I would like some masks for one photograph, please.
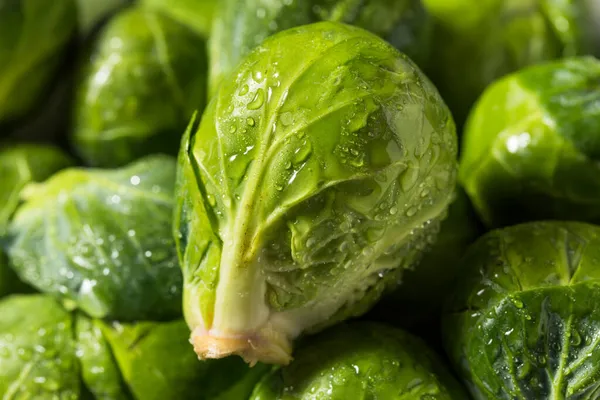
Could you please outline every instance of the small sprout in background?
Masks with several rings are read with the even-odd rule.
[[[123,323],[94,320],[80,314],[67,312],[52,297],[44,295],[11,296],[0,301],[0,393],[5,398],[30,398],[49,399],[58,398],[67,400],[90,399],[130,400],[163,399],[238,400],[248,398],[255,384],[269,368],[263,365],[250,369],[240,358],[199,362],[193,352],[189,352],[188,329],[185,321]]]
[[[600,61],[590,57],[559,60],[528,68],[506,77],[491,85],[482,96],[469,119],[462,144],[459,177],[481,218],[488,226],[497,227],[533,220],[556,219],[600,223],[600,110]]]
[[[173,196],[176,162],[171,156],[149,156],[120,169],[108,170],[73,168],[61,171],[29,193],[25,203],[19,208],[10,225],[8,239],[8,253],[14,267],[21,279],[41,291],[62,300],[67,308],[80,308],[92,317],[125,320],[149,319],[154,320],[170,319],[181,315],[181,291],[182,279],[171,231],[174,201]]]
[[[433,37],[432,62],[427,66],[426,71],[451,109],[457,125],[462,127],[472,106],[487,86],[497,79],[528,66],[563,57],[590,54],[600,55],[599,26],[593,17],[596,0],[520,0],[516,1],[494,0],[423,0],[424,7],[433,18],[435,27]]]
[[[597,399],[600,376],[600,307],[600,227],[576,222],[532,222],[493,231],[480,238],[468,251],[463,261],[464,274],[458,283],[444,313],[443,324],[447,353],[475,399],[575,399]]]
[[[254,390],[250,400],[284,400],[393,399],[464,400],[469,399],[463,389],[443,364],[441,360],[422,340],[399,329],[376,323],[342,323],[342,324],[309,338],[299,346],[297,355],[290,365],[273,371],[264,377]]]
[[[118,13],[102,28],[81,61],[75,103],[71,141],[76,152],[88,165],[102,167],[115,167],[122,166],[142,156],[154,153],[176,154],[185,128],[193,113],[204,109],[207,70],[204,40],[191,29],[160,13],[140,6],[133,6]]]
[[[34,108],[37,102],[43,97],[59,68],[67,45],[76,32],[77,22],[77,9],[75,0],[36,1],[32,0],[6,0],[0,3],[0,122],[7,122],[23,116]]]

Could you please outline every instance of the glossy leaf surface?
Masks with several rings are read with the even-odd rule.
[[[119,13],[104,27],[82,61],[75,102],[73,129],[71,139],[76,151],[90,166],[115,167],[124,165],[142,156],[154,153],[176,154],[184,128],[194,111],[203,109],[205,100],[206,60],[204,40],[190,29],[160,13],[138,6],[134,6]]]
[[[181,299],[181,277],[171,231],[173,204],[173,188],[175,177],[175,161],[168,156],[151,156],[117,170],[71,169],[60,172],[33,191],[25,204],[20,207],[11,224],[9,254],[17,272],[23,280],[43,292],[51,294],[64,301],[68,307],[77,307],[94,317],[128,320],[173,318],[180,315]]]
[[[395,283],[402,270],[416,261],[436,231],[450,201],[455,180],[456,137],[453,120],[438,93],[414,63],[378,37],[362,29],[326,21],[278,33],[253,51],[210,103],[197,129],[192,125],[184,139],[179,159],[175,228],[184,279],[184,309],[198,353],[207,359],[233,353],[242,355],[249,361],[284,362],[289,359],[289,340],[305,331],[313,331],[366,311],[374,303],[386,286]]]
[[[251,400],[333,400],[366,399],[412,400],[416,399],[439,400],[464,400],[468,398],[458,383],[446,369],[438,357],[419,339],[401,330],[379,324],[363,323],[342,324],[309,339],[299,349],[298,355],[290,365],[274,371],[263,379],[254,391]]]
[[[571,222],[533,222],[493,231],[481,238],[472,246],[464,259],[465,275],[458,286],[444,318],[444,335],[448,352],[455,366],[467,383],[475,399],[597,399],[600,392],[600,311],[597,306],[600,299],[600,228],[587,224]]]
[[[425,63],[428,59],[430,48],[431,24],[419,0],[248,0],[223,0],[217,7],[213,34],[210,41],[210,95],[214,94],[220,81],[230,73],[251,50],[262,43],[267,37],[284,30],[298,26],[321,21],[339,22],[354,25],[375,33],[409,56],[420,65]]]
[[[553,219],[600,223],[600,109],[598,105],[600,98],[600,61],[591,57],[567,59],[528,68],[503,79],[488,88],[471,115],[465,133],[460,169],[460,179],[482,219],[490,226],[504,226],[530,220]]]

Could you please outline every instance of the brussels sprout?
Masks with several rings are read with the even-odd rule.
[[[0,121],[13,119],[21,116],[33,107],[59,66],[63,50],[75,31],[76,25],[76,6],[74,0],[35,1],[31,0],[2,0],[0,4]]]
[[[562,60],[531,67],[502,79],[487,89],[473,112],[466,128],[460,168],[460,178],[482,219],[490,226],[504,226],[529,220],[555,219],[600,222],[600,117],[598,81],[600,77],[600,61],[590,57]]]
[[[237,358],[199,362],[196,356],[189,349],[188,335],[189,331],[184,321],[157,324],[145,322],[129,325],[98,323],[106,339],[112,350],[120,371],[135,399],[201,399],[240,400],[248,397],[253,387],[266,370],[266,366],[258,366],[250,370],[241,359]],[[158,381],[155,377],[162,377]]]
[[[149,7],[153,7],[194,30],[199,34],[206,38],[210,36],[214,15],[219,0],[204,0],[200,1],[194,0],[140,0],[141,3]]]
[[[600,336],[600,284],[598,263],[600,259],[600,227],[574,222],[534,222],[494,231],[479,239],[469,250],[463,260],[465,273],[459,284],[444,316],[444,334],[448,354],[467,383],[475,399],[597,399],[600,388],[600,348],[597,343]]]
[[[75,400],[80,398],[81,389],[78,363],[75,354],[75,341],[72,335],[74,324],[73,317],[50,298],[40,295],[10,296],[0,302],[0,396],[4,399],[47,399],[58,398],[68,400]]]
[[[468,247],[479,236],[481,229],[479,222],[465,193],[459,186],[456,191],[456,196],[449,209],[447,218],[442,222],[439,234],[436,241],[415,268],[407,271],[403,275],[401,285],[381,300],[367,317],[375,318],[406,327],[418,329],[421,334],[431,340],[439,340],[438,326],[443,305],[452,291],[462,265],[460,261]]]
[[[235,79],[225,82],[207,109],[197,130],[191,125],[183,141],[179,159],[175,232],[184,279],[184,311],[196,350],[201,358],[215,358],[237,353],[250,362],[286,363],[290,360],[291,340],[301,333],[315,331],[349,317],[362,314],[376,301],[384,288],[396,282],[399,275],[419,257],[430,236],[435,235],[452,196],[456,172],[456,134],[450,113],[433,86],[413,62],[375,35],[361,29],[337,23],[323,22],[287,30],[271,37],[253,51],[232,75]]]
[[[182,278],[178,266],[174,242],[171,233],[173,206],[173,192],[176,162],[169,156],[150,156],[126,167],[114,170],[70,169],[58,173],[30,193],[27,200],[16,213],[9,229],[9,255],[17,272],[23,280],[40,290],[62,299],[69,308],[78,307],[93,317],[125,320],[173,318],[180,315]]]
[[[420,65],[428,58],[430,45],[431,24],[419,0],[259,0],[224,0],[218,5],[214,27],[214,31],[209,44],[210,54],[210,76],[209,83],[210,95],[214,94],[221,80],[234,69],[247,53],[260,44],[269,36],[277,32],[294,27],[315,22],[324,21],[342,22],[358,26],[377,34],[409,56]]]
[[[56,172],[71,165],[73,161],[60,150],[52,146],[42,145],[21,144],[8,146],[0,150],[0,200],[0,237],[4,236],[11,218],[22,200],[22,191],[30,184],[43,181]]]
[[[485,0],[423,0],[426,10],[436,19],[434,36],[435,50],[435,63],[431,63],[431,69],[427,71],[451,109],[458,124],[462,125],[472,105],[488,84],[500,77],[529,65],[565,56],[598,52],[600,43],[592,32],[593,26],[590,9],[597,0]]]
[[[401,330],[374,323],[353,323],[339,325],[312,338],[300,350],[297,356],[289,366],[275,370],[261,381],[254,390],[251,400],[317,400],[382,399],[396,400],[407,399],[455,400],[468,398],[459,384],[444,367],[438,356],[419,339]]]
[[[202,110],[205,101],[206,71],[205,42],[191,30],[167,17],[140,7],[133,7],[119,13],[103,28],[82,68],[75,102],[74,123],[71,138],[77,152],[90,165],[108,167],[121,166],[141,156],[152,153],[176,153],[186,124],[195,110]]]
[[[239,359],[212,360],[200,363],[189,349],[187,325],[182,320],[163,323],[143,322],[132,324],[107,323],[68,313],[48,295],[10,296],[0,302],[0,397],[4,399],[93,399],[130,400],[167,399],[233,400],[247,399],[254,385],[267,369],[264,365],[251,370]]]

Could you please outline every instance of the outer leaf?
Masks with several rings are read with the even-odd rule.
[[[597,306],[600,296],[600,275],[598,265],[600,257],[600,228],[582,223],[558,222],[535,222],[494,231],[481,238],[469,251],[464,259],[465,273],[447,310],[444,320],[446,344],[449,355],[476,399],[597,399],[600,393],[600,311]]]
[[[64,300],[69,307],[78,307],[93,317],[128,320],[145,318],[150,319],[172,318],[180,314],[181,278],[171,233],[175,163],[171,157],[154,155],[117,170],[69,169],[56,175],[38,188],[15,215],[10,228],[11,241],[9,254],[16,270],[22,279],[40,290]]]
[[[28,184],[43,181],[59,170],[72,165],[72,160],[60,150],[52,146],[22,144],[9,146],[0,150],[0,200],[0,237],[5,235],[10,220],[23,198],[23,190]]]
[[[63,310],[52,298],[41,295],[32,296],[12,296],[0,301],[0,394],[3,399],[47,399],[58,398],[68,400],[80,399],[80,387],[78,363],[75,354],[75,344],[72,334],[74,322],[72,316]]]
[[[224,0],[219,3],[214,24],[214,31],[210,41],[210,95],[214,94],[223,77],[229,75],[243,58],[254,48],[262,43],[267,37],[284,30],[298,26],[321,21],[341,22],[358,26],[377,34],[396,47],[407,54],[420,65],[425,63],[429,55],[431,26],[419,0],[248,0]]]
[[[76,6],[74,0],[54,0],[41,3],[37,0],[3,0],[0,4],[0,121],[10,120],[21,116],[33,107],[59,66],[61,54],[76,28]]]
[[[600,54],[600,41],[594,31],[598,29],[591,15],[596,0],[452,0],[423,0],[426,9],[437,21],[434,35],[435,51],[435,60],[427,71],[449,105],[459,126],[463,124],[472,105],[485,88],[496,79],[530,65],[553,59],[580,54]]]
[[[189,399],[212,400],[240,400],[248,397],[254,384],[265,370],[265,366],[258,366],[251,370],[239,358],[199,362],[193,353],[189,351],[188,328],[183,320],[159,324],[145,322],[131,325],[111,324],[101,324],[102,330],[113,352],[126,383],[135,399]]]
[[[573,58],[531,67],[502,79],[487,90],[475,109],[466,128],[459,176],[482,219],[490,226],[504,226],[529,220],[552,219],[600,222],[600,134],[600,109],[598,105],[600,94],[597,83],[600,78],[600,61],[593,58]]]
[[[210,36],[212,28],[213,19],[217,5],[223,0],[203,0],[199,1],[195,0],[141,0],[142,4],[159,10],[169,16],[194,30],[199,34],[206,38]]]
[[[92,395],[94,399],[101,400],[122,400],[133,399],[122,379],[120,370],[113,356],[112,351],[106,339],[103,335],[101,322],[91,320],[83,316],[78,316],[76,322],[76,338],[77,342],[76,353],[80,363],[81,373],[82,379],[87,389]]]
[[[141,156],[153,153],[176,153],[184,127],[194,111],[204,108],[206,79],[206,60],[203,40],[190,29],[165,16],[142,7],[133,7],[119,13],[104,27],[83,63],[78,86],[72,141],[78,153],[88,164],[106,167],[121,166]]]
[[[236,353],[251,361],[288,362],[292,337],[365,312],[403,269],[416,261],[427,243],[427,237],[435,234],[451,197],[455,178],[456,139],[453,120],[436,90],[414,64],[384,41],[361,29],[334,23],[320,23],[284,31],[268,39],[245,59],[233,76],[235,80],[225,83],[209,106],[197,131],[190,126],[180,152],[176,220],[176,235],[185,282],[184,295],[186,319],[193,331],[193,341],[201,357],[210,358]]]
[[[403,331],[379,324],[369,323],[352,323],[339,325],[309,340],[301,349],[296,358],[289,366],[274,371],[263,379],[253,393],[250,400],[326,400],[369,399],[410,400],[417,399],[442,400],[467,400],[466,394],[435,354],[419,339]]]

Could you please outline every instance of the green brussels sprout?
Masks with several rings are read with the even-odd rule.
[[[463,261],[465,273],[448,305],[443,321],[447,352],[467,384],[475,399],[597,399],[600,382],[600,349],[598,342],[600,335],[600,267],[600,227],[577,222],[533,222],[490,232],[478,240],[468,251]]]
[[[175,236],[184,277],[184,314],[192,331],[192,340],[200,358],[217,358],[236,353],[250,362],[286,363],[290,360],[291,340],[304,332],[312,332],[367,311],[386,287],[396,283],[403,270],[417,260],[431,237],[436,235],[455,186],[457,145],[454,123],[449,111],[433,86],[413,62],[377,36],[362,29],[338,23],[324,22],[294,28],[274,35],[250,53],[210,103],[197,130],[191,124],[181,145],[176,192]]]
[[[241,359],[232,357],[224,359],[199,362],[194,353],[189,351],[188,328],[183,320],[160,324],[145,322],[129,325],[97,323],[111,349],[119,369],[128,388],[136,399],[203,399],[240,400],[248,397],[256,383],[266,370],[266,366],[257,366],[250,370]],[[161,380],[155,380],[158,375]]]
[[[174,19],[196,31],[197,33],[206,38],[210,36],[214,17],[219,0],[204,0],[200,1],[196,0],[140,0],[140,2],[146,6],[154,8],[170,16]]]
[[[142,319],[157,320],[181,316],[181,289],[182,279],[171,229],[174,200],[173,195],[176,163],[170,156],[148,156],[123,168],[112,170],[101,170],[74,168],[61,171],[31,192],[27,200],[16,213],[10,226],[8,253],[16,271],[23,280],[43,292],[51,294],[64,301],[69,309],[77,307],[96,318],[108,318],[128,321]]]
[[[91,55],[85,58],[80,74],[75,102],[74,120],[71,139],[77,153],[91,166],[114,167],[125,165],[141,156],[153,153],[176,154],[181,138],[181,134],[194,111],[203,109],[205,100],[206,76],[206,57],[204,40],[188,28],[169,18],[141,7],[132,7],[117,14],[103,27],[91,49]]]
[[[62,309],[58,303],[43,295],[15,295],[3,299],[0,304],[0,397],[4,399],[56,399],[75,400],[80,398],[81,388],[79,376],[79,366],[75,352],[75,341],[73,336],[74,324],[73,316]]]
[[[22,200],[23,191],[28,185],[45,180],[57,171],[72,165],[72,160],[60,150],[55,147],[47,145],[20,144],[8,146],[0,150],[0,237],[6,235],[8,223]]]
[[[600,90],[597,84],[600,77],[600,61],[590,57],[583,57],[556,61],[528,68],[504,78],[489,87],[475,107],[466,127],[461,157],[459,177],[483,221],[492,228],[531,220],[556,219],[600,223],[600,109],[598,105]]]
[[[481,231],[481,227],[467,196],[462,188],[457,187],[455,198],[449,208],[447,217],[443,220],[437,240],[414,268],[407,271],[403,275],[401,285],[383,298],[367,316],[390,323],[413,329],[418,329],[421,335],[433,341],[439,341],[439,331],[438,326],[443,306],[454,288],[455,280],[460,276],[461,260],[469,245],[477,239]]]
[[[43,295],[12,296],[0,301],[0,397],[4,399],[91,399],[131,400],[170,399],[237,400],[248,398],[255,384],[266,371],[266,366],[259,366],[251,370],[238,358],[199,362],[189,349],[187,325],[181,320],[161,323],[153,322],[141,322],[132,324],[109,323],[69,313],[50,297]]]
[[[380,324],[364,323],[342,324],[309,339],[289,366],[277,369],[262,379],[253,392],[250,400],[317,400],[384,399],[394,400],[411,399],[450,400],[466,400],[467,396],[460,385],[446,369],[436,354],[427,347],[425,343],[418,338],[403,331]]]
[[[593,34],[594,26],[591,9],[596,0],[454,0],[423,0],[425,8],[435,18],[434,41],[435,62],[430,63],[430,69],[426,71],[438,88],[452,111],[457,124],[463,124],[472,105],[487,86],[496,79],[530,65],[549,60],[581,54],[599,53],[600,40]]]
[[[428,59],[432,26],[419,0],[259,0],[224,0],[218,5],[214,25],[214,31],[209,43],[210,59],[209,91],[212,97],[222,79],[230,73],[251,50],[262,43],[267,37],[280,31],[298,26],[321,21],[330,21],[351,24],[373,32],[404,52],[420,65]]]
[[[70,39],[75,32],[77,19],[75,0],[54,0],[50,1],[22,0],[1,0],[0,5],[0,121],[12,120],[23,115],[33,107],[57,70],[65,48]]]

